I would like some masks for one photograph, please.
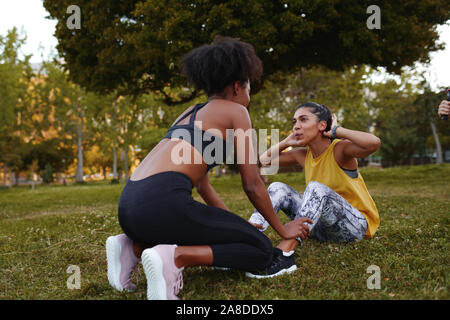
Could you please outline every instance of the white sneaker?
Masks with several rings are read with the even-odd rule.
[[[142,254],[142,261],[144,270],[147,280],[147,300],[178,300],[180,299],[176,296],[183,287],[183,283],[182,270],[185,269],[176,267],[174,260],[174,252],[177,245],[158,245],[152,248],[144,250]]]
[[[125,290],[129,292],[135,291],[136,285],[131,282],[131,276],[140,259],[136,257],[133,251],[133,241],[124,234],[119,234],[121,235],[107,237],[106,245],[107,267],[108,282],[109,280],[110,285],[119,291]]]

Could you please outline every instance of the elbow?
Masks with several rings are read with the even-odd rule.
[[[203,192],[203,190],[200,186],[196,186],[196,190],[199,195],[202,196]]]
[[[262,188],[266,189],[265,188],[264,184],[261,178],[259,173],[259,169],[255,165],[245,166],[241,165],[240,168],[242,188],[247,195],[257,194],[261,189]]]
[[[248,195],[252,195],[257,194],[261,187],[265,189],[264,184],[261,179],[254,179],[254,180],[243,183],[243,188],[244,192]]]
[[[200,183],[195,186],[195,187],[197,191],[200,195],[202,194],[205,188],[204,185],[203,185]]]
[[[365,149],[364,153],[364,157],[374,153],[378,150],[381,145],[381,141],[378,137],[374,136],[373,137],[370,141],[369,140],[364,148]]]
[[[372,153],[377,151],[381,145],[381,141],[378,137],[374,136],[373,142],[371,144],[371,149]]]
[[[243,189],[246,194],[249,195],[254,194],[256,191],[255,185],[245,184],[244,186],[243,184]]]

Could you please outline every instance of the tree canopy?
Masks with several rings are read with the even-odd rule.
[[[403,1],[343,0],[235,0],[231,1],[193,0],[144,0],[79,0],[77,4],[81,10],[81,29],[70,29],[66,26],[71,13],[66,10],[73,2],[69,0],[43,0],[51,18],[57,19],[56,36],[59,43],[57,47],[70,73],[70,79],[91,91],[107,93],[117,90],[122,94],[138,94],[151,91],[162,93],[167,103],[174,103],[184,100],[167,93],[167,88],[186,84],[180,73],[179,61],[182,56],[195,47],[211,42],[216,35],[237,37],[252,44],[263,61],[266,77],[277,71],[285,71],[303,67],[324,66],[333,70],[343,70],[350,66],[366,64],[373,67],[384,66],[391,72],[399,72],[402,66],[411,65],[417,61],[426,62],[429,58],[428,53],[442,48],[437,42],[438,36],[435,27],[450,18],[447,0],[424,1],[420,0]],[[381,29],[371,29],[367,28],[367,8],[375,3],[381,10]],[[186,92],[185,101],[193,97],[192,92]]]

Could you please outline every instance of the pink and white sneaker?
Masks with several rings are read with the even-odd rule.
[[[142,254],[142,261],[143,267],[147,280],[147,296],[148,300],[178,300],[180,299],[176,296],[183,286],[182,268],[175,267],[174,256],[176,245],[158,245],[148,249],[144,250]]]
[[[110,285],[119,291],[125,290],[129,292],[135,291],[136,285],[131,282],[131,276],[140,259],[135,256],[133,249],[133,241],[124,234],[122,234],[115,236],[110,236],[106,241],[107,271],[108,278]]]

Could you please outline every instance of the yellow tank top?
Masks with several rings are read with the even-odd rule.
[[[338,164],[334,157],[334,148],[339,139],[335,139],[325,151],[318,158],[313,158],[311,151],[308,148],[305,160],[305,179],[307,184],[311,181],[315,181],[324,184],[346,199],[350,204],[361,212],[366,218],[368,226],[366,234],[366,238],[373,237],[379,226],[380,220],[376,206],[366,187],[364,180],[358,171],[358,178],[352,178],[348,176]]]

